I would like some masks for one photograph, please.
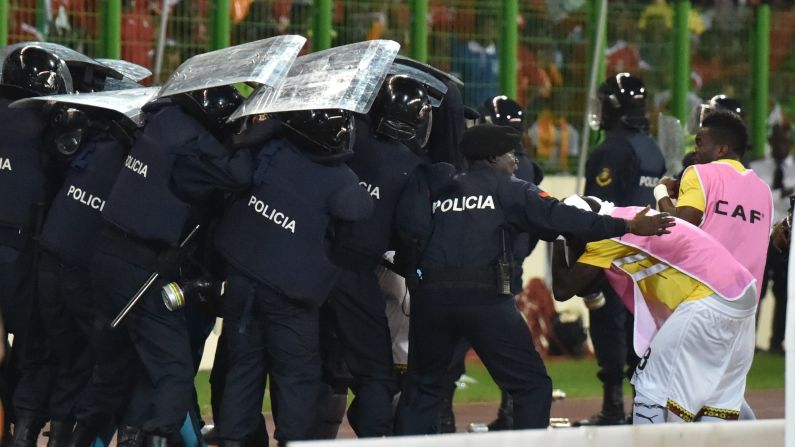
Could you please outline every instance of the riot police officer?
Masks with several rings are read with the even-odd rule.
[[[662,234],[673,221],[666,217],[649,217],[640,213],[630,222],[578,211],[562,204],[534,186],[510,176],[515,162],[510,152],[520,147],[520,134],[510,127],[485,124],[467,129],[460,148],[471,163],[468,172],[457,176],[449,191],[441,194],[433,203],[433,229],[421,257],[421,285],[412,295],[409,383],[401,398],[396,425],[397,434],[434,434],[441,394],[441,380],[449,364],[456,344],[463,338],[471,344],[501,389],[511,394],[514,400],[514,427],[518,429],[547,427],[551,402],[551,381],[533,344],[527,325],[515,306],[510,286],[511,277],[509,249],[517,232],[529,232],[550,239],[561,233],[578,234],[586,238],[613,237],[627,233]]]
[[[0,146],[0,189],[5,194],[0,206],[0,304],[9,332],[15,334],[15,343],[6,367],[5,379],[13,393],[13,399],[4,398],[14,422],[14,434],[11,444],[17,447],[35,447],[39,432],[49,417],[49,393],[53,372],[45,363],[48,359],[41,323],[35,304],[35,275],[31,274],[36,263],[37,251],[34,240],[39,232],[48,201],[59,186],[61,175],[53,146],[47,142],[45,135],[48,129],[46,115],[39,110],[27,109],[10,109],[8,104],[20,98],[73,92],[71,77],[63,60],[39,47],[28,45],[13,50],[5,59],[0,84],[0,112],[2,119]]]
[[[431,133],[425,148],[419,148],[410,142],[408,146],[430,163],[447,163],[453,165],[456,171],[461,171],[465,168],[466,162],[458,149],[463,133],[466,129],[466,119],[475,119],[479,116],[475,110],[464,105],[461,92],[454,81],[446,81],[447,91],[441,104],[433,109]]]
[[[649,125],[646,115],[646,100],[648,93],[644,84],[640,79],[627,73],[620,73],[601,84],[598,93],[597,114],[590,123],[605,132],[605,139],[593,152],[587,161],[585,174],[586,178],[585,194],[613,202],[618,206],[655,206],[653,188],[666,171],[665,160],[658,146],[648,133]],[[605,283],[601,290],[605,298],[603,307],[590,310],[590,331],[600,369],[598,376],[603,384],[604,393],[602,410],[587,420],[580,421],[581,425],[609,425],[625,423],[622,389],[624,377],[624,366],[629,362],[633,370],[636,359],[627,340],[632,330],[632,317],[611,287]]]
[[[70,444],[77,447],[87,445],[92,441],[101,425],[124,409],[136,378],[136,365],[142,369],[152,386],[151,401],[141,424],[146,437],[146,445],[161,446],[181,443],[179,431],[192,406],[194,368],[184,310],[168,311],[160,296],[160,289],[168,282],[179,280],[180,269],[191,245],[179,246],[197,227],[206,228],[214,210],[221,206],[224,194],[242,190],[249,185],[252,163],[249,152],[244,151],[230,152],[222,142],[230,137],[231,131],[225,120],[243,101],[233,86],[220,86],[162,98],[145,106],[146,124],[140,131],[107,198],[102,214],[107,223],[98,240],[91,268],[97,306],[97,362],[92,386],[94,391],[92,404],[81,413]],[[110,321],[155,270],[160,275],[117,329],[110,329]]]
[[[42,254],[38,269],[38,303],[57,371],[51,397],[52,403],[48,447],[65,447],[71,436],[77,404],[82,401],[94,366],[94,354],[91,348],[95,315],[94,297],[91,289],[89,267],[98,235],[102,227],[101,211],[131,144],[132,123],[127,124],[124,117],[103,118],[104,113],[93,113],[89,115],[74,109],[59,108],[59,134],[56,138],[56,146],[65,157],[68,164],[61,189],[55,194],[41,233]]]
[[[401,204],[427,200],[416,185],[423,181],[415,177],[425,175],[418,168],[423,161],[403,144],[411,143],[421,148],[427,143],[431,128],[431,106],[426,89],[420,82],[404,76],[390,76],[384,81],[369,114],[357,118],[354,153],[347,163],[373,200],[373,213],[369,218],[340,228],[335,235],[331,258],[333,262],[344,269],[338,278],[323,310],[331,320],[345,363],[353,378],[351,385],[355,397],[348,410],[348,418],[358,437],[386,436],[393,433],[392,399],[398,390],[397,378],[393,368],[391,342],[385,311],[385,301],[375,271],[396,229],[403,233],[401,237],[411,239],[411,223],[403,216]],[[347,393],[346,386],[340,386],[332,381],[332,387],[343,403]],[[320,437],[336,437],[335,427]]]
[[[257,153],[252,188],[237,198],[227,210],[216,233],[216,247],[227,263],[227,286],[221,309],[225,324],[223,339],[228,362],[217,430],[221,446],[239,446],[256,431],[260,418],[266,373],[270,376],[275,412],[275,438],[282,444],[311,437],[316,424],[321,375],[318,323],[319,309],[341,271],[329,259],[329,232],[336,226],[368,217],[372,209],[372,200],[355,175],[343,162],[351,157],[355,123],[351,112],[338,109],[321,109],[275,113],[273,118],[282,122],[281,135],[267,142]]]

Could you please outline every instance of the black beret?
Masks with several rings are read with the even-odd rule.
[[[522,150],[521,141],[521,133],[513,127],[488,124],[480,124],[469,128],[465,131],[460,146],[461,153],[468,159],[475,160],[498,156],[502,155],[511,151]]]

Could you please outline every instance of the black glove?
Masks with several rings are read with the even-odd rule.
[[[186,258],[185,250],[177,247],[170,247],[161,251],[157,258],[155,268],[156,271],[162,278],[175,281],[179,279],[180,269]]]

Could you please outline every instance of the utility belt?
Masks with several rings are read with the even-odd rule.
[[[166,244],[140,238],[124,231],[112,225],[106,225],[99,238],[97,245],[98,250],[121,258],[143,269],[150,270],[154,270],[157,264],[157,259],[162,250],[166,248]]]
[[[373,270],[376,266],[380,264],[383,254],[371,254],[353,249],[340,249],[331,252],[330,257],[331,261],[340,268],[350,271],[361,272]]]
[[[470,287],[488,287],[495,288],[497,283],[497,272],[493,269],[482,268],[478,269],[443,269],[431,268],[422,270],[421,284],[424,286],[439,287],[472,288]]]
[[[444,269],[430,268],[421,270],[421,286],[437,288],[441,287],[448,288],[491,288],[495,291],[497,295],[512,295],[510,287],[512,279],[512,267],[503,265],[501,262],[496,264],[493,268],[474,268]]]

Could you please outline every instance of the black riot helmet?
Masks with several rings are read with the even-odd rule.
[[[423,147],[427,144],[432,124],[432,109],[427,90],[422,83],[404,76],[395,75],[389,77],[384,81],[369,113],[373,120],[373,126],[375,133],[397,141],[405,143],[413,141],[416,146]]]
[[[35,46],[30,45],[15,49],[4,60],[0,83],[6,90],[15,91],[18,96],[39,96],[74,93],[71,75],[66,64],[63,60],[46,50]]]
[[[341,162],[353,155],[353,148],[355,126],[352,112],[340,109],[319,109],[315,110],[304,110],[275,113],[271,116],[284,124],[286,138],[294,144],[297,148],[311,156],[314,160],[324,163],[334,163]]]
[[[596,100],[591,103],[590,125],[595,130],[610,130],[620,123],[632,129],[641,130],[648,130],[649,124],[646,114],[646,100],[648,93],[644,84],[641,79],[625,72],[608,79],[599,87]]]
[[[736,99],[723,94],[714,96],[706,103],[698,105],[690,114],[686,127],[686,131],[691,134],[695,135],[701,127],[701,124],[708,115],[716,111],[723,111],[730,112],[744,119],[744,109],[741,102]]]
[[[218,139],[223,141],[231,134],[231,127],[227,122],[228,117],[242,104],[243,98],[234,86],[225,85],[178,94],[173,97],[173,101],[179,105],[185,112],[200,120],[208,130],[215,134]]]
[[[520,132],[524,132],[524,114],[521,106],[515,101],[503,95],[488,98],[481,106],[479,110],[480,114],[479,123],[488,123],[505,126],[510,126],[516,129]]]
[[[740,101],[722,94],[720,94],[710,98],[709,105],[713,110],[720,111],[728,111],[736,114],[744,119],[744,109]]]

